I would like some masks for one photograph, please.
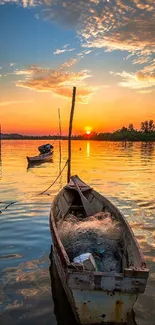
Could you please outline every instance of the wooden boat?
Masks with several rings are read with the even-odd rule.
[[[137,241],[128,223],[122,213],[106,198],[91,188],[76,176],[72,179],[76,180],[76,184],[92,210],[96,213],[106,210],[110,212],[116,220],[120,223],[123,228],[123,254],[122,269],[121,273],[108,272],[110,273],[86,271],[79,265],[70,261],[63,245],[61,241],[57,227],[57,222],[72,211],[72,214],[79,212],[85,214],[85,208],[78,191],[72,180],[64,187],[56,197],[52,205],[50,216],[50,223],[53,242],[53,256],[58,272],[60,278],[75,315],[79,323],[84,324],[125,323],[129,314],[131,313],[133,306],[139,294],[144,292],[149,272],[146,266],[144,258]]]
[[[47,153],[36,155],[38,156],[30,157],[27,156],[27,160],[29,164],[32,163],[41,163],[46,162],[51,160],[53,155],[53,151]]]
[[[75,88],[73,94],[72,106],[70,120],[68,154],[69,152],[68,165],[68,183],[57,195],[52,203],[50,215],[50,226],[53,244],[53,260],[55,264],[61,281],[77,321],[79,324],[122,324],[126,323],[128,316],[131,312],[134,304],[140,294],[144,292],[149,274],[144,257],[137,241],[127,221],[123,215],[114,204],[113,204],[105,197],[86,184],[77,176],[70,177],[71,143],[71,134],[73,113],[75,98]],[[85,269],[81,263],[75,263],[73,260],[69,259],[69,255],[60,238],[59,225],[70,213],[75,216],[82,215],[83,218],[87,217],[87,221],[93,215],[103,211],[107,211],[113,220],[119,223],[122,228],[122,249],[121,270],[118,272],[114,271],[106,272],[99,270],[92,271]],[[80,243],[84,248],[83,242]],[[89,253],[84,250],[83,253]]]

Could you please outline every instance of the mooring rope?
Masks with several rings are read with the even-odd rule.
[[[37,195],[41,195],[48,191],[56,182],[59,178],[63,172],[68,163],[68,158],[64,166],[61,170],[57,177],[54,181],[47,189]]]
[[[52,184],[46,189],[40,193],[34,196],[33,194],[32,198],[37,196],[40,195],[41,195],[47,192],[56,182],[62,174],[64,170],[68,163],[68,158],[64,165],[62,169],[60,171],[58,175]],[[20,201],[15,201],[7,204],[1,211],[0,209],[0,214],[4,211],[10,206],[16,203],[18,203],[21,201],[19,200]],[[0,202],[1,204],[6,202]],[[50,195],[49,193],[48,195]]]

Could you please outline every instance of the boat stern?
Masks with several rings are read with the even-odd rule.
[[[85,274],[78,272],[69,272],[67,282],[67,284],[72,293],[75,309],[79,320],[81,324],[103,324],[109,323],[122,324],[126,322],[128,317],[132,311],[134,305],[139,294],[140,293],[144,292],[146,284],[147,278],[132,278],[126,277],[120,274],[106,275],[102,275],[98,272],[90,273],[85,271]]]
[[[73,297],[77,314],[81,324],[102,324],[107,323],[124,324],[126,321],[128,316],[131,312],[134,304],[139,294],[133,294],[131,295],[127,293],[115,292],[111,293],[111,292],[92,291],[86,290],[83,291],[79,289],[73,289],[72,292]]]

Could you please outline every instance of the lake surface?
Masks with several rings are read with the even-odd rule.
[[[54,312],[54,305],[51,292],[51,283],[49,271],[50,262],[49,257],[51,246],[51,240],[49,228],[49,214],[51,202],[56,194],[66,182],[66,168],[61,177],[47,193],[43,195],[37,195],[47,188],[56,178],[59,172],[59,141],[54,141],[54,152],[53,161],[31,168],[27,168],[26,156],[37,155],[37,147],[47,141],[24,140],[20,141],[4,140],[2,144],[2,150],[0,168],[0,208],[1,212],[0,218],[0,324],[5,325],[41,325],[58,324]],[[136,325],[155,325],[155,143],[131,143],[83,141],[72,141],[72,174],[77,174],[95,189],[106,196],[122,211],[129,222],[141,246],[150,269],[150,275],[145,293],[139,296],[134,308]],[[62,168],[67,160],[67,142],[62,140]],[[10,202],[17,202],[6,209],[5,208]]]

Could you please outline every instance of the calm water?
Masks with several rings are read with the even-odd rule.
[[[0,323],[4,325],[27,325],[42,325],[57,324],[54,312],[54,304],[52,299],[49,269],[50,262],[49,258],[51,241],[49,229],[49,216],[50,206],[54,196],[66,182],[66,169],[62,176],[49,191],[49,195],[37,195],[48,187],[55,179],[59,172],[59,155],[58,142],[53,143],[55,148],[53,162],[43,164],[34,168],[27,169],[26,155],[36,155],[37,147],[46,141],[2,141],[2,154],[0,168],[0,210],[3,210],[0,217]],[[145,293],[139,297],[134,309],[136,322],[139,325],[155,325],[155,215],[155,143],[127,143],[125,147],[124,143],[102,142],[73,141],[72,156],[72,174],[78,174],[81,178],[110,199],[118,206],[128,220],[138,240],[146,258],[151,273]],[[67,141],[62,142],[62,168],[67,158]],[[4,207],[13,201],[17,202],[3,211]]]

